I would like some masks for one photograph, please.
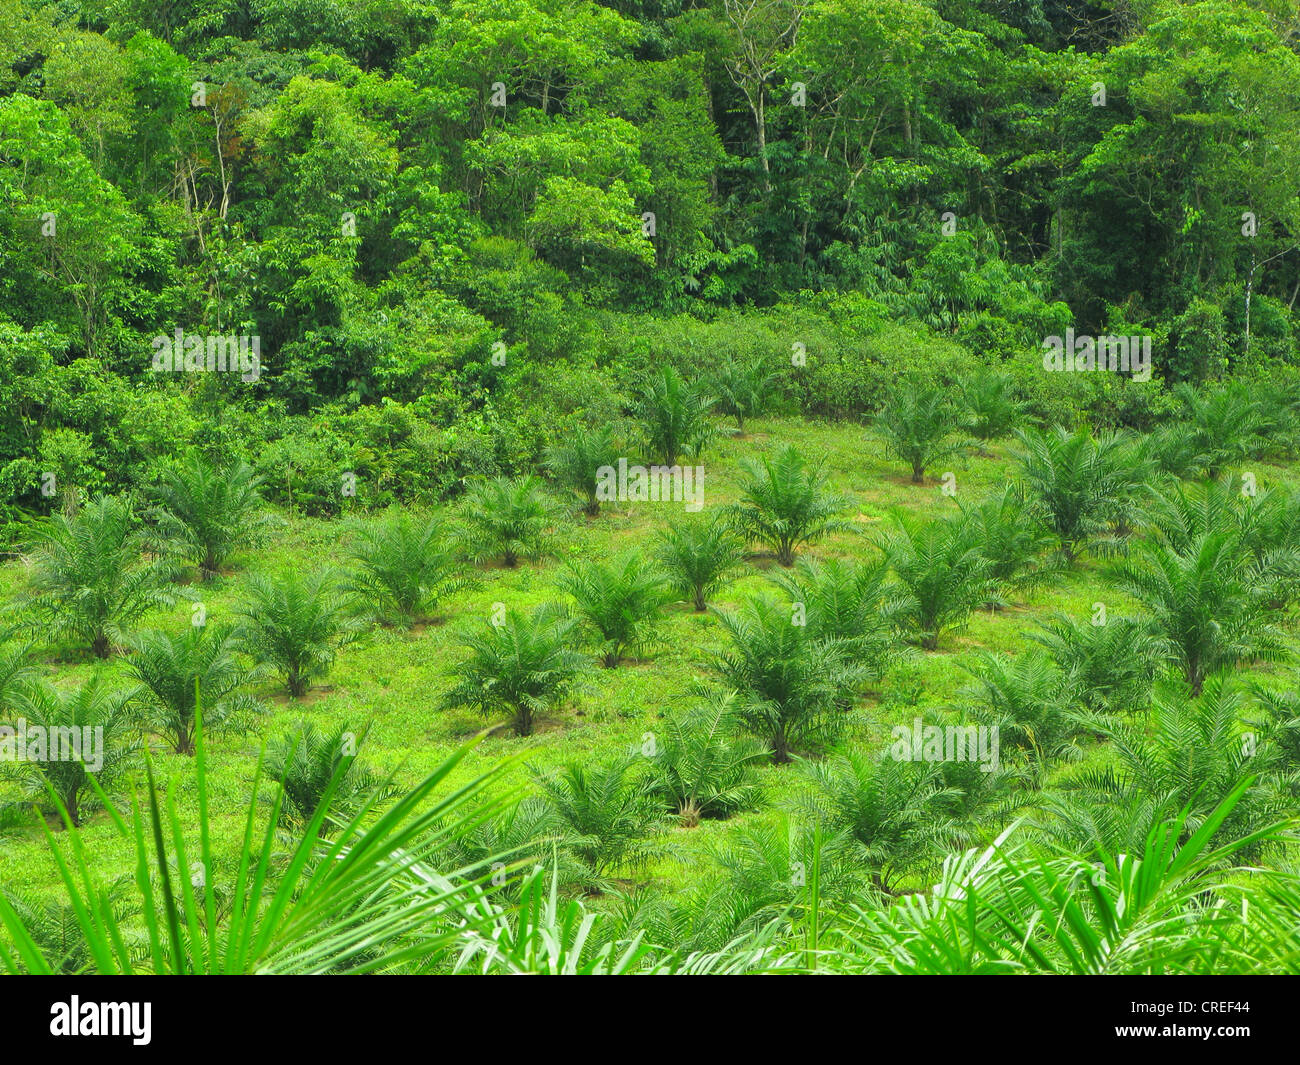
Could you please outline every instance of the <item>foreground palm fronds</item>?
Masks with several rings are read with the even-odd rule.
[[[1218,847],[1211,846],[1250,783],[1245,780],[1192,830],[1187,809],[1156,822],[1140,851],[1088,860],[1015,839],[1015,825],[987,848],[949,856],[933,889],[871,906],[835,903],[822,883],[823,858],[835,844],[816,834],[808,857],[811,879],[800,900],[739,930],[715,948],[655,945],[656,921],[638,927],[637,906],[599,908],[559,893],[555,868],[512,869],[507,855],[447,873],[437,868],[447,840],[480,824],[497,804],[469,804],[496,769],[452,790],[447,778],[469,749],[458,752],[382,814],[376,809],[381,791],[327,837],[338,773],[300,836],[286,847],[276,832],[279,798],[259,833],[256,799],[250,802],[239,866],[230,876],[214,876],[202,731],[197,746],[199,833],[197,852],[182,831],[174,791],[161,792],[150,768],[146,794],[116,826],[135,848],[134,911],[121,884],[105,885],[90,869],[79,831],[68,819],[68,857],[50,834],[69,903],[53,915],[21,898],[0,897],[0,966],[10,973],[197,974],[421,972],[590,974],[767,972],[1057,974],[1300,972],[1300,879],[1291,874],[1234,866],[1234,855],[1287,835],[1287,825],[1275,824]],[[520,881],[518,892],[497,893],[505,875]]]

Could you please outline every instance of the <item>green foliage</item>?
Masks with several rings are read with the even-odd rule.
[[[470,487],[459,513],[458,538],[464,549],[475,562],[498,560],[507,568],[515,568],[521,559],[538,560],[546,551],[554,514],[553,504],[545,494],[540,480],[530,475],[514,479],[500,477],[477,482]]]
[[[884,562],[860,563],[837,559],[820,562],[802,558],[791,573],[777,572],[771,578],[801,610],[801,620],[810,639],[827,644],[863,675],[878,678],[884,673],[887,659],[896,648],[886,601],[886,566]]]
[[[711,417],[711,410],[717,401],[700,387],[686,383],[673,367],[665,366],[660,373],[653,376],[633,406],[633,415],[640,424],[652,458],[659,459],[670,467],[676,465],[680,457],[698,458],[704,447],[717,435],[718,429]]]
[[[397,513],[359,526],[351,552],[355,565],[345,584],[346,591],[375,618],[407,627],[431,617],[445,598],[469,585],[470,579],[446,542],[446,532],[441,522],[432,517],[422,519],[406,513]]]
[[[72,905],[91,960],[90,969],[99,974],[365,973],[383,970],[406,959],[433,955],[467,934],[487,931],[470,882],[413,876],[412,870],[436,851],[443,836],[463,827],[467,806],[493,775],[473,777],[466,785],[447,789],[446,780],[466,753],[464,749],[444,761],[416,787],[399,798],[384,817],[368,823],[375,799],[366,800],[328,842],[322,830],[334,799],[331,785],[277,868],[279,797],[262,829],[257,815],[261,762],[246,813],[238,870],[224,885],[216,882],[205,752],[200,729],[196,760],[199,819],[197,848],[182,826],[174,792],[161,793],[150,770],[144,802],[133,805],[129,822],[115,816],[113,827],[134,858],[131,900],[152,917],[143,927],[144,950],[139,951],[121,916],[121,892],[110,892],[88,862],[84,846],[59,863],[60,879]],[[53,963],[20,914],[0,895],[0,919],[10,940],[0,946],[0,964],[8,972],[50,973]],[[201,877],[178,875],[173,859],[183,865],[186,852],[196,854]],[[218,892],[229,889],[229,909],[222,923],[216,920]]]
[[[258,672],[244,668],[236,657],[237,643],[231,628],[206,625],[192,625],[179,635],[153,630],[141,632],[132,639],[128,673],[138,684],[131,696],[146,730],[162,735],[177,754],[192,756],[195,752],[198,699],[202,697],[205,727],[210,735],[247,726],[252,716],[265,710],[259,702],[239,690],[256,678]]]
[[[557,587],[574,598],[578,615],[597,638],[603,654],[603,664],[607,669],[616,666],[627,653],[642,650],[651,639],[658,614],[670,595],[665,576],[636,552],[630,552],[608,563],[585,561],[575,562],[557,579]]]
[[[922,870],[939,860],[952,835],[954,825],[943,809],[950,796],[935,765],[922,762],[906,762],[854,752],[834,755],[822,762],[804,762],[800,767],[807,786],[797,801],[810,817],[824,825],[829,834],[843,833],[852,846],[855,857],[871,871],[875,886],[884,893],[893,893],[900,875],[907,871]]]
[[[127,500],[103,495],[92,500],[73,517],[61,514],[36,522],[32,530],[34,557],[31,583],[33,612],[49,632],[74,638],[101,659],[109,657],[115,644],[126,640],[130,625],[153,607],[175,602],[170,589],[171,566],[164,560],[143,558],[147,538]]]
[[[536,719],[557,707],[589,660],[571,647],[577,621],[560,617],[552,607],[542,606],[528,615],[512,610],[458,637],[468,653],[457,669],[458,680],[445,695],[442,706],[449,708],[468,706],[490,718],[508,715],[510,726],[521,736],[531,735]]]
[[[846,509],[846,501],[828,489],[823,463],[810,464],[791,444],[780,447],[773,456],[742,462],[742,501],[729,507],[727,512],[736,531],[751,541],[760,543],[771,549],[782,566],[793,566],[798,548],[815,543],[828,533],[847,526],[839,516]]]
[[[234,633],[241,649],[259,662],[278,671],[285,678],[287,693],[296,698],[305,695],[312,680],[328,673],[340,642],[351,634],[353,627],[348,617],[348,603],[338,592],[334,576],[325,573],[305,574],[294,570],[275,577],[255,573],[246,582],[244,599],[239,608],[241,620]]]
[[[952,396],[938,387],[924,385],[914,381],[904,381],[893,390],[872,422],[873,428],[883,441],[889,453],[910,465],[912,484],[923,483],[925,470],[936,461],[961,450],[962,444],[949,438],[958,427],[957,413]]]
[[[985,369],[962,384],[960,399],[969,420],[964,429],[978,440],[987,442],[1008,436],[1018,428],[1024,417],[1028,404],[1017,397],[1009,374]]]
[[[708,600],[736,579],[744,561],[745,545],[731,530],[725,515],[716,514],[709,518],[686,519],[674,524],[659,534],[658,561],[672,589],[692,604],[696,613],[706,611]]]

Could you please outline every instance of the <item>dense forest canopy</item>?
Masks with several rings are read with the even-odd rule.
[[[248,456],[285,498],[327,512],[340,506],[339,471],[357,472],[365,500],[446,495],[469,472],[515,472],[537,464],[549,428],[574,416],[616,409],[655,363],[691,370],[727,355],[765,355],[787,369],[775,383],[808,413],[842,415],[869,409],[898,369],[951,377],[962,353],[1036,371],[1042,339],[1065,332],[1151,336],[1155,377],[1167,383],[1212,379],[1241,364],[1295,359],[1300,269],[1300,13],[1290,0],[1058,2],[1054,0],[730,0],[703,3],[516,0],[488,5],[408,0],[271,0],[213,4],[3,0],[0,39],[0,350],[8,362],[0,439],[0,499],[10,512],[40,505],[41,472],[90,490],[122,488],[152,460],[194,443]],[[183,335],[257,338],[261,371],[253,376],[154,373],[152,340]],[[1107,393],[1087,401],[1111,424],[1143,424],[1160,391],[1070,384]],[[796,373],[785,356],[799,343],[810,357]]]

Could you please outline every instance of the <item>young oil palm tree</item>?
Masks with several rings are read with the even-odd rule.
[[[47,633],[68,636],[86,644],[98,659],[109,658],[115,643],[125,640],[131,624],[152,608],[175,603],[171,582],[172,565],[164,560],[141,557],[147,542],[129,503],[123,498],[102,496],[93,499],[71,519],[61,514],[36,522],[33,532],[35,554],[32,573],[33,611]]]
[[[1028,404],[1015,396],[1012,381],[1008,374],[987,368],[965,380],[960,389],[960,401],[967,418],[965,429],[976,439],[985,442],[1008,436],[1018,428],[1024,419]]]
[[[477,563],[497,559],[507,568],[516,568],[521,559],[535,560],[543,556],[548,550],[548,533],[555,518],[555,507],[544,491],[541,481],[531,475],[512,479],[501,477],[479,481],[471,486],[461,509],[457,537],[471,559]]]
[[[43,679],[27,687],[8,712],[10,735],[15,748],[25,751],[25,758],[12,761],[0,760],[0,768],[19,783],[37,804],[44,806],[51,791],[71,825],[81,826],[90,804],[128,770],[137,748],[128,692],[110,687],[98,673],[78,687],[62,691]],[[91,783],[92,774],[98,786]]]
[[[237,646],[259,663],[277,670],[283,675],[289,695],[298,698],[306,694],[312,680],[327,674],[335,658],[337,647],[356,633],[356,624],[350,617],[350,604],[339,594],[333,575],[324,572],[304,575],[296,571],[289,571],[275,577],[255,573],[248,579],[243,600],[238,609],[241,619],[234,633]]]
[[[443,707],[471,707],[490,718],[508,715],[509,722],[519,736],[531,735],[537,718],[555,708],[566,695],[577,677],[589,665],[589,658],[572,648],[577,621],[564,618],[553,606],[541,606],[528,615],[508,610],[499,625],[488,621],[458,637],[469,653],[457,670],[458,682],[444,695]]]
[[[1119,587],[1143,603],[1150,612],[1153,629],[1161,639],[1167,659],[1181,669],[1196,696],[1208,675],[1254,659],[1275,660],[1288,654],[1284,635],[1273,623],[1275,593],[1267,574],[1244,550],[1239,536],[1229,531],[1196,535],[1181,552],[1164,543],[1144,544],[1136,557],[1116,566],[1113,574]]]
[[[613,467],[622,453],[613,428],[609,424],[589,427],[579,426],[559,442],[548,447],[545,459],[547,469],[557,483],[583,500],[583,513],[593,517],[600,513],[597,471],[604,467]]]
[[[879,543],[894,578],[887,596],[888,611],[904,631],[912,636],[923,650],[936,650],[944,632],[961,627],[976,608],[997,598],[997,584],[992,575],[992,564],[980,551],[980,544],[974,539],[970,525],[960,516],[924,522],[901,516],[896,519],[896,529]]]
[[[823,642],[854,663],[855,669],[865,676],[875,679],[882,676],[895,643],[886,597],[886,566],[883,562],[863,563],[833,558],[820,563],[803,557],[792,573],[778,572],[769,578],[803,609],[803,620],[809,639]]]
[[[563,845],[584,866],[586,888],[597,894],[609,887],[609,874],[617,870],[632,872],[644,866],[658,848],[652,836],[662,828],[661,811],[652,794],[648,777],[640,771],[636,760],[629,756],[594,765],[573,762],[554,772],[534,775],[561,828]]]
[[[599,641],[605,668],[614,668],[626,654],[643,648],[652,637],[659,612],[672,595],[665,575],[646,562],[638,552],[632,551],[608,563],[587,560],[574,563],[557,580],[557,587],[575,599],[578,615]]]
[[[803,788],[790,803],[811,820],[821,823],[828,834],[844,833],[861,865],[870,870],[874,886],[888,896],[896,893],[901,878],[925,873],[941,862],[944,851],[956,834],[956,825],[943,809],[951,798],[934,763],[900,761],[856,751],[838,753],[821,762],[802,762],[799,767]]]
[[[257,679],[258,671],[245,669],[236,657],[237,643],[231,628],[209,625],[189,627],[179,636],[150,629],[132,638],[132,654],[127,667],[129,676],[138,683],[131,693],[131,703],[138,708],[143,727],[165,737],[175,753],[188,756],[194,755],[197,717],[196,680],[205,710],[205,724],[210,735],[228,728],[236,728],[266,709],[258,700],[239,690]]]
[[[245,462],[222,465],[210,464],[199,452],[193,452],[184,459],[163,469],[160,483],[154,493],[157,505],[152,511],[162,542],[182,559],[197,565],[200,579],[206,581],[215,577],[231,552],[239,548],[254,546],[260,539],[269,519],[264,511],[260,490],[261,480]]]
[[[633,407],[633,416],[641,424],[651,456],[671,467],[683,456],[697,458],[705,446],[717,435],[718,429],[710,414],[716,400],[703,389],[686,383],[672,366],[665,366],[660,373],[652,377]]]
[[[736,419],[737,432],[743,436],[745,429],[745,419],[759,416],[771,406],[774,385],[779,377],[774,371],[767,369],[762,358],[740,361],[729,357],[710,378],[711,389],[717,398],[716,405],[719,412]]]
[[[1088,722],[1072,707],[1064,677],[1048,655],[1036,649],[1011,656],[980,651],[964,667],[976,681],[962,692],[972,705],[972,716],[986,727],[997,728],[1001,749],[1025,751],[1040,785],[1050,763],[1061,759],[1076,760],[1082,753],[1077,741]]]
[[[704,613],[710,598],[734,580],[744,561],[745,545],[732,531],[724,515],[716,514],[709,518],[688,519],[674,524],[659,532],[657,558],[672,590],[692,603],[696,613]]]
[[[1115,508],[1133,489],[1131,470],[1121,460],[1125,439],[1115,434],[1095,438],[1084,428],[1073,433],[1059,427],[1051,432],[1021,432],[1017,434],[1023,448],[1018,457],[1021,475],[1028,494],[1057,538],[1066,561],[1073,562],[1091,539],[1107,531],[1115,514]]]
[[[443,525],[434,518],[421,518],[403,512],[360,526],[350,554],[355,564],[344,587],[369,615],[381,621],[407,627],[433,616],[444,599],[469,585],[473,578],[456,558],[446,542]]]
[[[329,804],[328,816],[321,821],[321,834],[326,834],[346,824],[359,808],[373,808],[391,797],[392,787],[358,757],[366,736],[366,730],[355,732],[345,724],[327,733],[320,730],[311,722],[302,722],[294,732],[286,734],[269,745],[265,765],[268,779],[276,785],[279,798],[279,824],[300,827],[311,822],[328,796]]]
[[[1191,438],[1196,457],[1195,465],[1212,477],[1216,477],[1222,468],[1261,451],[1265,443],[1263,432],[1266,426],[1264,405],[1243,383],[1235,382],[1207,390],[1199,390],[1188,382],[1174,386],[1173,395],[1183,404],[1186,421],[1192,430]]]
[[[1041,631],[1029,633],[1029,638],[1044,648],[1065,677],[1070,694],[1090,711],[1099,714],[1131,714],[1148,707],[1152,685],[1164,656],[1164,646],[1145,619],[1113,617],[1096,624],[1057,613],[1038,623]]]
[[[650,764],[653,793],[668,806],[682,827],[693,828],[704,818],[724,818],[756,806],[761,796],[754,766],[770,754],[757,739],[735,735],[741,727],[735,716],[735,695],[731,694],[705,699],[683,715],[669,718],[657,739]]]
[[[823,463],[810,464],[792,445],[783,445],[770,457],[742,462],[741,502],[728,508],[727,513],[734,528],[750,541],[756,541],[770,548],[781,566],[792,567],[798,548],[815,543],[828,533],[848,526],[839,516],[847,506],[847,501],[829,490]]]
[[[1042,584],[1053,576],[1056,569],[1045,556],[1054,542],[1053,536],[1026,501],[1022,489],[1015,485],[1008,485],[999,493],[974,505],[958,502],[970,536],[979,554],[989,562],[989,575],[1001,588],[1022,594]]]
[[[888,453],[910,465],[914,485],[923,483],[925,470],[935,462],[962,449],[963,444],[952,436],[959,428],[954,398],[938,386],[915,381],[905,381],[896,386],[887,397],[883,407],[872,421],[872,426],[883,442]]]
[[[714,658],[714,666],[726,685],[736,692],[735,715],[744,728],[766,744],[775,764],[788,763],[795,752],[814,752],[822,749],[838,735],[845,721],[840,704],[853,695],[862,679],[862,670],[829,643],[810,638],[805,627],[795,623],[790,609],[767,599],[753,600],[738,614],[717,613],[732,646]]]

